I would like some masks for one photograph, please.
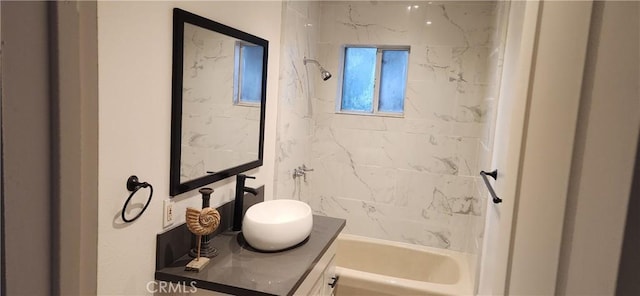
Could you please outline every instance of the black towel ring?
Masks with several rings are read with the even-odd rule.
[[[152,185],[146,182],[139,182],[137,176],[133,175],[127,179],[126,187],[131,193],[127,199],[123,207],[121,215],[123,221],[129,223],[134,221],[142,215],[149,205],[153,195],[153,189]],[[125,216],[126,209],[132,197],[136,194],[138,190],[142,188],[147,188],[145,187],[150,187],[150,193],[148,199],[146,203],[142,209],[136,216],[131,219],[127,219]]]

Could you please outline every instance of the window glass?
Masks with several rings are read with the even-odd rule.
[[[404,50],[384,50],[382,53],[380,83],[379,104],[378,111],[385,112],[402,113],[404,109],[404,103],[406,82],[408,55],[408,51]]]
[[[377,48],[352,47],[348,47],[345,51],[341,110],[346,111],[373,112],[373,100]]]
[[[392,115],[395,116],[404,114],[404,100],[406,92],[406,87],[409,52],[409,47],[350,47],[346,46],[344,54],[342,80],[342,90],[340,101],[339,111]]]
[[[261,103],[261,98],[262,84],[263,48],[259,46],[249,45],[241,45],[240,56],[241,56],[240,65],[241,69],[240,86],[240,102],[255,103]]]

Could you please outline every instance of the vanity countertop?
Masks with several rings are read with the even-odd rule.
[[[246,246],[238,232],[226,232],[219,234],[212,238],[211,243],[219,250],[219,255],[211,259],[210,263],[200,272],[188,272],[184,270],[186,264],[193,259],[186,255],[181,257],[173,263],[155,272],[155,280],[183,283],[188,287],[194,280],[197,288],[236,295],[292,295],[338,235],[345,225],[345,220],[336,218],[313,215],[313,228],[309,238],[297,247],[279,252],[267,253],[254,250]]]

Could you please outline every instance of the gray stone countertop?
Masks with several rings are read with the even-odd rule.
[[[181,257],[171,265],[155,272],[155,279],[165,281],[184,284],[187,288],[193,283],[197,288],[235,295],[292,295],[325,252],[346,224],[346,220],[336,218],[314,215],[312,232],[307,239],[296,247],[282,251],[269,253],[257,251],[253,249],[245,243],[240,232],[226,232],[219,234],[212,238],[212,244],[219,250],[219,255],[211,259],[210,263],[201,272],[188,272],[184,270],[186,264],[193,259],[186,255]]]

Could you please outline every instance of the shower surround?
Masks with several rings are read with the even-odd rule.
[[[309,203],[317,214],[348,219],[344,232],[371,237],[476,253],[484,219],[485,196],[476,184],[480,161],[486,163],[490,130],[487,126],[492,120],[493,92],[500,54],[495,22],[498,2],[359,2],[316,2],[292,1],[284,3],[278,127],[278,152],[275,197],[299,199]],[[340,56],[343,45],[410,45],[409,68],[404,117],[400,118],[335,113],[340,66]],[[304,68],[303,61],[304,56],[318,59],[335,77],[323,82],[313,67]],[[300,178],[292,179],[293,169],[304,163],[315,170],[308,173],[306,182]]]

